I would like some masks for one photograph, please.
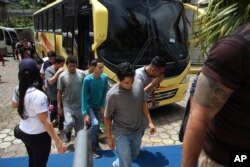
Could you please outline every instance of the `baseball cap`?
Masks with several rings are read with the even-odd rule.
[[[34,59],[30,58],[26,58],[22,60],[19,64],[19,71],[22,72],[27,71],[31,72],[35,72],[39,71],[38,66],[37,68],[37,63]]]

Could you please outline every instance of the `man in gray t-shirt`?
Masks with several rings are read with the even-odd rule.
[[[76,133],[83,128],[83,121],[81,111],[81,97],[82,83],[85,76],[83,71],[78,69],[76,69],[77,63],[77,59],[73,56],[69,56],[66,61],[67,70],[66,70],[59,75],[57,86],[58,91],[57,95],[58,105],[58,111],[60,114],[64,113],[65,120],[64,123],[64,129],[66,137],[65,138],[65,142],[69,142],[71,138],[71,132],[74,127]]]
[[[126,62],[119,65],[117,75],[119,82],[112,87],[108,92],[106,100],[106,105],[104,115],[104,120],[106,128],[107,138],[107,142],[110,148],[114,148],[115,145],[118,155],[118,159],[113,162],[113,166],[131,166],[132,160],[136,158],[139,155],[141,142],[141,137],[143,132],[142,123],[142,119],[144,114],[149,124],[151,130],[151,134],[155,132],[155,127],[152,122],[150,115],[147,110],[144,110],[146,100],[144,96],[144,91],[142,82],[139,80],[134,80],[135,73],[130,64]],[[115,143],[111,133],[111,127],[112,119],[115,133]]]
[[[58,122],[59,121],[57,118],[58,114],[57,103],[57,81],[58,77],[64,70],[63,65],[64,67],[65,58],[61,56],[56,56],[53,65],[49,66],[45,71],[45,76],[44,74],[46,84],[47,86],[47,93],[50,101],[50,105],[53,105],[53,110],[50,111],[50,119],[54,127]],[[63,129],[62,120],[61,123],[59,125],[59,130],[61,130]],[[60,120],[64,119],[62,118],[62,116]]]
[[[136,70],[136,73],[135,78],[139,79],[142,81],[144,88],[144,90],[148,97],[149,98],[152,93],[154,89],[164,78],[164,73],[166,65],[166,63],[162,57],[156,56],[157,57],[153,58],[150,64],[146,66],[140,68]]]

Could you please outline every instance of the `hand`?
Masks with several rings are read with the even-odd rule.
[[[85,115],[83,118],[84,121],[87,127],[88,126],[90,125],[90,120],[89,115]]]
[[[164,75],[161,75],[157,77],[152,80],[153,85],[155,86],[159,84],[164,78]]]
[[[107,143],[111,149],[114,149],[115,147],[115,143],[113,138],[111,137],[112,138],[107,138]]]
[[[66,152],[67,148],[60,140],[60,143],[59,144],[55,144],[59,154],[62,154]]]
[[[149,123],[150,133],[151,135],[155,133],[156,132],[156,128],[154,124],[153,123]]]
[[[64,71],[64,67],[60,67],[57,72],[60,74],[60,73]]]
[[[61,116],[63,115],[63,111],[61,106],[58,106],[58,115]]]

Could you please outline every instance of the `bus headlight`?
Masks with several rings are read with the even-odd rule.
[[[189,81],[189,75],[186,75],[182,80],[180,83],[181,84],[183,84]]]

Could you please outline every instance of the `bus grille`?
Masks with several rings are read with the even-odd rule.
[[[167,91],[163,92],[155,92],[155,98],[154,96],[155,100],[155,101],[159,101],[171,98],[175,96],[177,92],[178,89],[174,89],[172,90]],[[148,101],[149,103],[152,102],[152,97],[151,95]]]

